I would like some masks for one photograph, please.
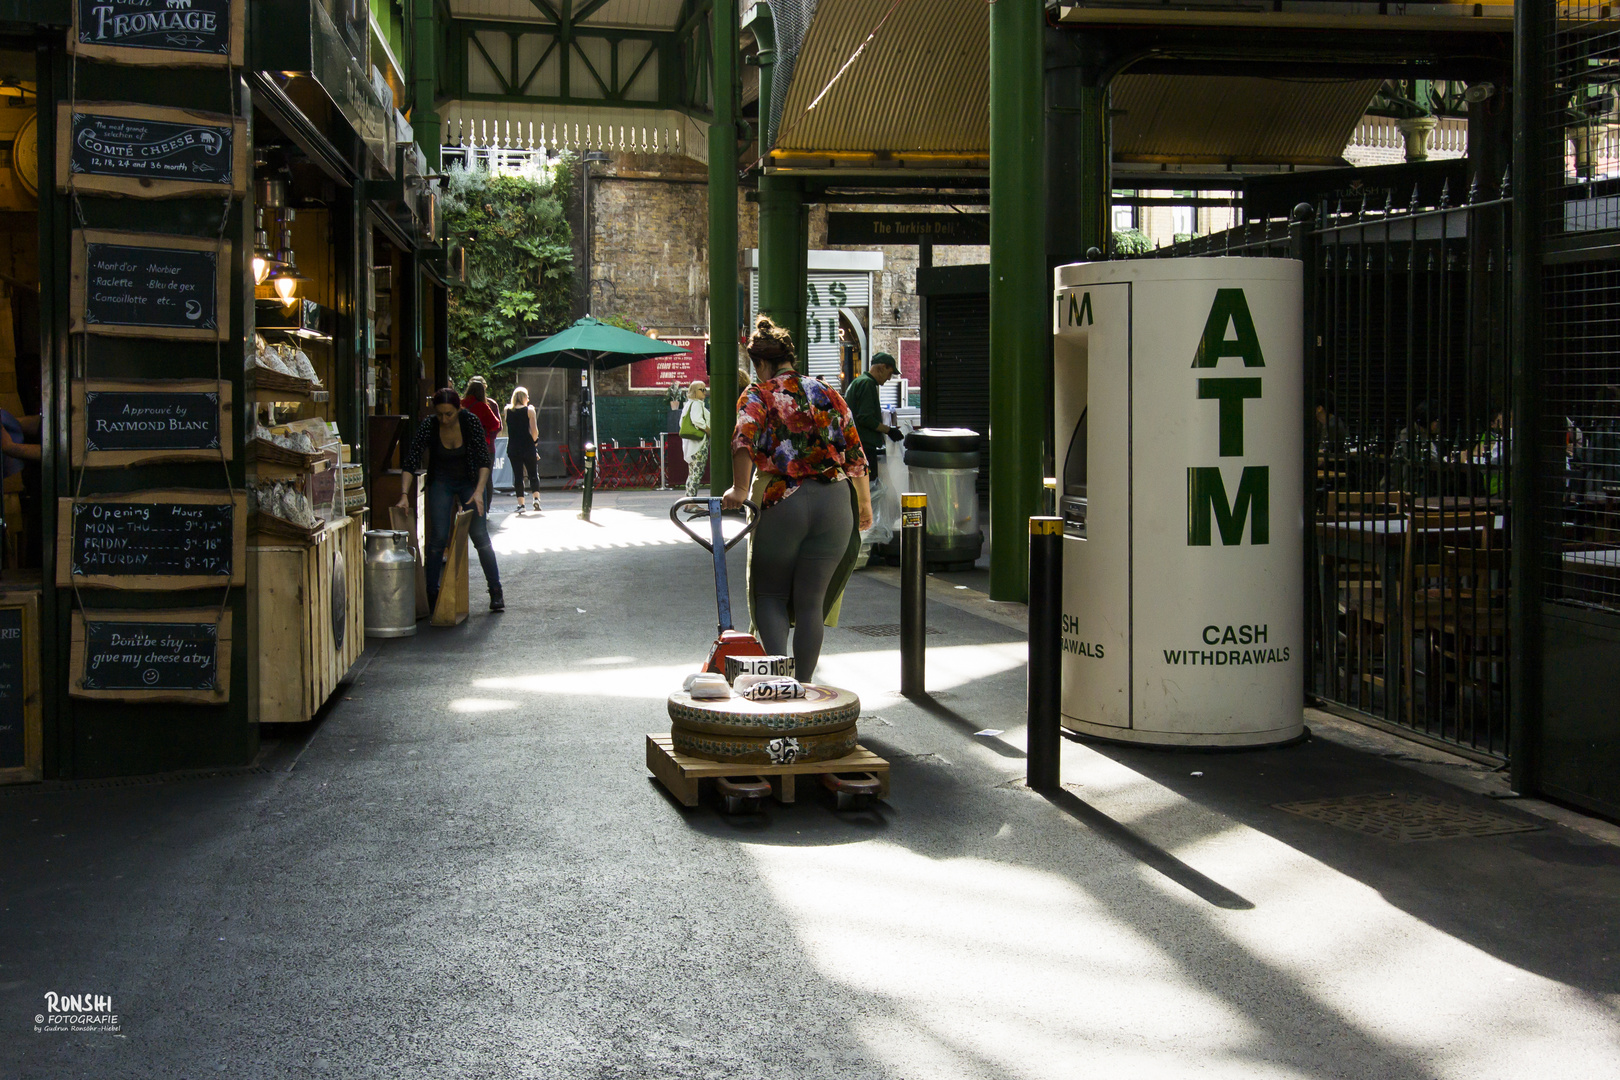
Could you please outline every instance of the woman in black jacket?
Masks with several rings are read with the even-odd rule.
[[[431,400],[434,415],[421,420],[402,465],[407,474],[427,473],[427,513],[426,576],[430,608],[436,605],[444,561],[444,552],[459,508],[470,508],[476,512],[468,533],[476,549],[489,591],[491,612],[505,610],[497,562],[487,527],[486,485],[492,469],[492,459],[482,426],[476,415],[461,407],[460,395],[451,387],[438,390]],[[398,505],[409,506],[403,493]]]

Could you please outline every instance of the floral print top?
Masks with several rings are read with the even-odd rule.
[[[803,481],[812,477],[831,482],[867,475],[867,462],[849,407],[837,392],[818,380],[789,371],[763,383],[749,386],[739,400],[732,449],[748,451],[758,471],[768,479],[761,506],[768,507],[783,499]]]

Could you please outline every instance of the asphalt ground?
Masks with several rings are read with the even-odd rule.
[[[51,784],[0,791],[0,1077],[846,1077],[968,1078],[1121,1077],[1574,1078],[1620,1076],[1620,853],[1612,827],[1512,800],[1490,770],[1316,715],[1312,740],[1286,749],[1237,754],[1166,753],[1065,741],[1064,792],[1046,798],[1023,787],[1023,613],[944,578],[930,582],[928,700],[898,696],[898,640],[849,630],[899,622],[894,571],[857,574],[818,679],[862,694],[862,743],[894,762],[891,798],[872,809],[840,813],[809,783],[796,804],[741,817],[675,803],[644,769],[645,734],[668,729],[663,698],[701,658],[715,627],[708,557],[663,518],[670,494],[602,494],[590,525],[561,508],[495,522],[508,611],[373,646],[319,722],[271,738],[257,769],[135,783]],[[1411,844],[1365,835],[1281,810],[1278,803],[1380,792],[1403,792],[1495,814],[1536,831]],[[119,1032],[35,1031],[47,993],[107,995]],[[742,611],[741,550],[733,554],[733,602]]]

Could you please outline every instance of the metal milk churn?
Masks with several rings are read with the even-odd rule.
[[[368,637],[398,637],[416,634],[416,564],[409,547],[409,536],[405,531],[375,530],[365,532],[364,604],[365,632]]]

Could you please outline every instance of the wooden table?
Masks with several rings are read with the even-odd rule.
[[[1385,685],[1385,718],[1400,723],[1399,707],[1393,703],[1403,697],[1401,690],[1407,653],[1402,598],[1402,569],[1409,527],[1407,519],[1375,519],[1322,521],[1316,527],[1322,642],[1330,649],[1337,641],[1337,593],[1329,567],[1331,559],[1368,563],[1376,567],[1384,591],[1386,674]],[[1459,533],[1476,531],[1470,528],[1423,527],[1413,535],[1413,557],[1418,560],[1440,546],[1449,533],[1454,545]],[[1500,515],[1494,523],[1499,530],[1504,524]]]

